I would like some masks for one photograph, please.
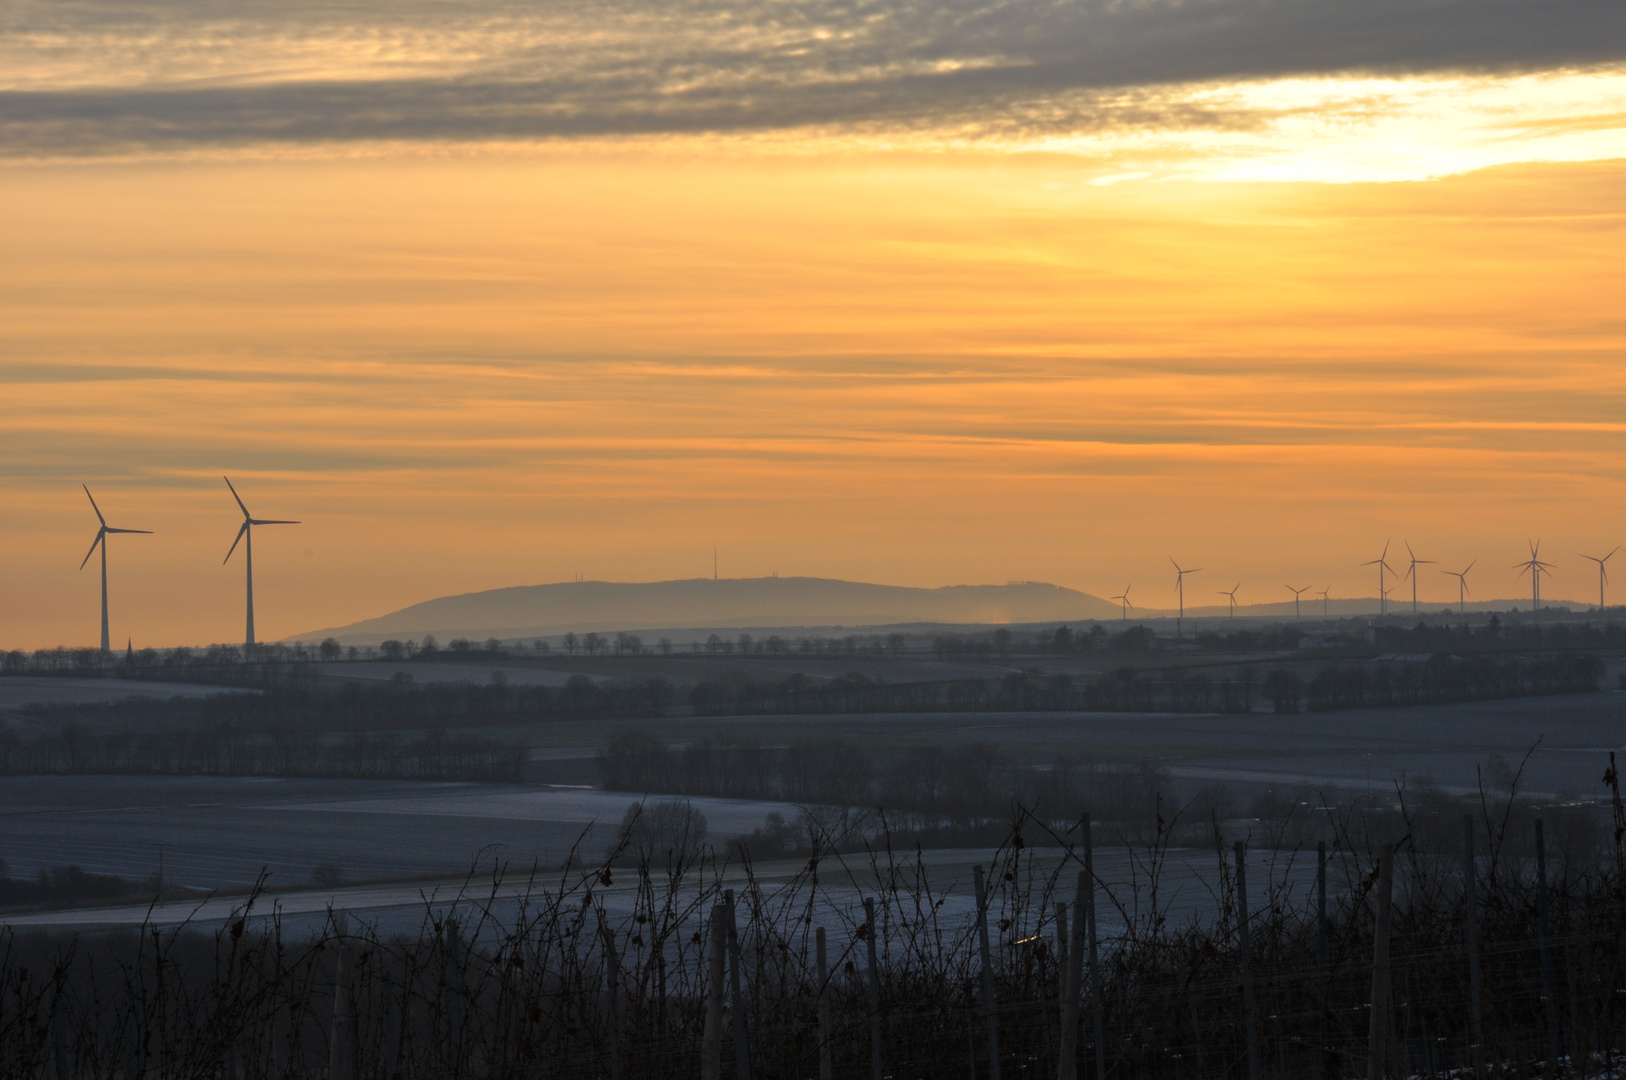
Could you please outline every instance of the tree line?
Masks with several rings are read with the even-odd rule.
[[[778,747],[747,741],[698,740],[681,746],[669,744],[643,732],[614,735],[596,760],[606,789],[632,792],[774,800],[839,807],[886,807],[892,827],[915,830],[1008,822],[1014,805],[1026,806],[1038,817],[1073,821],[1086,807],[1096,807],[1099,820],[1141,825],[1154,821],[1160,809],[1160,793],[1169,791],[1169,777],[1155,764],[1107,765],[1088,755],[1060,755],[1040,766],[1020,764],[994,746],[985,744],[915,747],[884,755],[843,741],[813,741]]]
[[[1222,671],[1123,668],[1091,679],[1022,670],[995,681],[979,678],[929,682],[890,683],[855,673],[830,681],[816,681],[798,673],[778,682],[703,680],[688,695],[696,715],[741,715],[957,711],[1083,711],[1248,713],[1258,700],[1270,702],[1278,712],[1402,706],[1596,691],[1603,670],[1600,658],[1589,654],[1565,654],[1551,657],[1433,656],[1423,660],[1327,665],[1308,680],[1289,668],[1274,669],[1263,676],[1249,665]]]

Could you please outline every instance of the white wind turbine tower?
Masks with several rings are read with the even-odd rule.
[[[1177,640],[1181,635],[1181,626],[1183,622],[1183,578],[1188,574],[1193,574],[1201,571],[1201,568],[1183,569],[1169,556],[1171,563],[1177,571],[1177,579],[1176,586],[1179,603],[1179,613],[1177,617]]]
[[[1418,594],[1416,569],[1417,565],[1434,564],[1435,560],[1423,560],[1417,558],[1407,542],[1406,546],[1410,560],[1409,568],[1406,576],[1412,580],[1413,590],[1413,615],[1418,614]]]
[[[1609,553],[1601,558],[1582,554],[1581,557],[1598,564],[1599,572],[1599,587],[1600,591],[1599,610],[1601,614],[1605,606],[1605,585],[1607,578],[1605,563],[1620,550],[1618,546]]]
[[[1539,559],[1539,548],[1540,540],[1529,542],[1531,558],[1523,562],[1515,565],[1511,568],[1520,569],[1521,573],[1530,573],[1532,577],[1533,595],[1533,611],[1540,612],[1540,593],[1539,584],[1541,573],[1551,574],[1551,564],[1545,563]]]
[[[1386,570],[1390,573],[1396,572],[1386,562],[1386,556],[1390,541],[1386,541],[1384,549],[1379,559],[1366,562],[1360,565],[1365,566],[1378,566],[1379,584],[1380,616],[1387,613],[1387,596],[1389,591],[1386,587],[1384,574]]]
[[[110,642],[108,608],[107,565],[107,552],[106,537],[110,534],[151,534],[150,530],[138,530],[109,527],[106,522],[87,486],[82,485],[98,519],[100,527],[81,565],[81,571],[100,545],[101,551],[101,621],[100,649],[103,654],[110,652]]]
[[[1121,601],[1121,619],[1127,621],[1127,608],[1133,606],[1129,599],[1129,594],[1132,584],[1127,586],[1123,594],[1110,598]]]
[[[1465,615],[1465,597],[1468,590],[1466,584],[1466,575],[1478,561],[1474,559],[1462,572],[1441,571],[1441,573],[1459,578],[1459,614]]]
[[[1310,587],[1296,588],[1286,585],[1283,586],[1293,593],[1295,598],[1295,621],[1300,621],[1300,597],[1303,591],[1309,591]]]
[[[1218,590],[1218,594],[1225,595],[1229,598],[1229,617],[1234,620],[1236,604],[1237,603],[1235,594],[1240,587],[1240,581],[1230,591]]]
[[[252,577],[252,527],[260,525],[296,524],[301,522],[281,520],[254,519],[235,490],[228,478],[224,478],[243,514],[244,521],[223,563],[228,562],[239,542],[245,541],[245,554],[247,589],[246,628],[246,644],[249,648],[255,645],[253,579]]]

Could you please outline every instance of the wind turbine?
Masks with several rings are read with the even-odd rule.
[[[1295,598],[1295,621],[1299,621],[1300,617],[1300,595],[1305,591],[1309,591],[1309,587],[1299,588],[1285,585],[1283,586],[1293,593]]]
[[[1132,605],[1129,600],[1128,595],[1133,584],[1127,586],[1123,594],[1110,598],[1119,600],[1121,602],[1122,620],[1127,621],[1127,608]]]
[[[1386,562],[1386,554],[1391,542],[1386,540],[1385,546],[1379,559],[1366,562],[1360,565],[1365,566],[1375,565],[1378,567],[1379,581],[1380,615],[1387,614],[1386,599],[1389,591],[1386,587],[1384,573],[1386,569],[1390,574],[1395,572]]]
[[[1415,616],[1418,612],[1417,576],[1415,572],[1418,565],[1433,564],[1435,560],[1423,560],[1417,558],[1407,542],[1406,546],[1410,560],[1409,568],[1406,576],[1412,580],[1413,586],[1413,612]]]
[[[1530,573],[1532,577],[1533,593],[1533,610],[1539,612],[1540,606],[1540,597],[1539,582],[1541,573],[1551,573],[1551,565],[1539,560],[1539,547],[1540,541],[1529,542],[1530,554],[1530,559],[1515,565],[1511,568],[1520,569],[1521,573]]]
[[[228,478],[224,478],[243,514],[244,521],[223,563],[228,563],[238,544],[246,539],[245,554],[247,588],[246,645],[251,648],[255,643],[252,561],[252,527],[260,525],[293,524],[301,523],[296,521],[257,519],[253,518]]]
[[[1621,549],[1617,546],[1614,550],[1602,558],[1582,554],[1581,557],[1598,563],[1600,595],[1599,610],[1601,614],[1605,606],[1604,589],[1607,578],[1605,563]]]
[[[1478,561],[1474,559],[1462,572],[1442,571],[1440,572],[1449,576],[1455,576],[1459,578],[1459,614],[1465,615],[1465,598],[1467,590],[1466,583],[1466,575]]]
[[[1182,568],[1169,557],[1171,563],[1177,571],[1177,579],[1176,586],[1179,603],[1179,613],[1177,617],[1177,640],[1181,634],[1181,625],[1183,621],[1183,578],[1188,574],[1193,574],[1201,571],[1201,568],[1186,569]]]
[[[1229,599],[1229,617],[1233,620],[1235,616],[1236,600],[1235,593],[1240,587],[1240,582],[1229,591],[1219,590],[1217,594],[1226,595]]]
[[[1324,619],[1328,617],[1330,585],[1319,593],[1323,600],[1323,613]]]
[[[82,563],[80,569],[86,565],[91,554],[95,553],[99,545],[101,549],[101,623],[100,650],[104,655],[110,651],[107,580],[107,554],[106,537],[110,534],[151,534],[150,530],[138,530],[109,527],[90,493],[87,486],[82,485],[101,525]]]

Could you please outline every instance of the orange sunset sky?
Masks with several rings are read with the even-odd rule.
[[[1172,607],[1170,555],[1206,568],[1192,598],[1241,581],[1242,603],[1289,600],[1282,582],[1374,596],[1366,561],[1390,538],[1454,569],[1477,558],[1477,598],[1528,596],[1513,565],[1535,536],[1556,566],[1548,597],[1595,599],[1596,571],[1579,558],[1626,540],[1626,18],[1619,3],[1310,3],[847,4],[367,5],[47,4],[24,0],[0,24],[0,649],[94,644],[99,603],[87,483],[112,525],[155,531],[111,541],[112,636],[140,647],[240,640],[242,568],[221,563],[240,520],[220,476],[228,473],[255,514],[304,522],[256,536],[257,616],[265,640],[346,623],[446,593],[575,578],[651,580],[709,574],[715,542],[724,576],[804,574],[924,586],[1030,579]],[[1454,580],[1427,574],[1424,601],[1455,600]]]

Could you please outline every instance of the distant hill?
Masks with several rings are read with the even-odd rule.
[[[720,628],[846,626],[853,627],[915,623],[984,624],[1074,621],[1117,617],[1118,606],[1099,597],[1044,583],[914,588],[805,577],[746,579],[697,579],[644,583],[572,582],[506,588],[429,600],[374,619],[294,636],[293,640],[311,641],[332,636],[347,644],[373,644],[388,638],[422,637],[523,638],[575,632],[685,628]]]

